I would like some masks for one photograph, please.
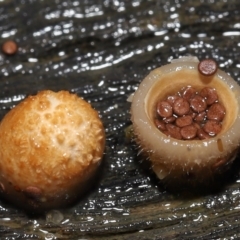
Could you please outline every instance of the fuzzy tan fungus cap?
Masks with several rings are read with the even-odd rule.
[[[1,190],[8,199],[15,201],[17,195],[17,202],[35,209],[58,207],[71,202],[88,186],[88,182],[94,174],[100,164],[103,154],[105,143],[105,137],[103,125],[96,111],[92,108],[90,104],[77,96],[66,91],[55,92],[48,90],[40,92],[36,95],[27,98],[14,108],[5,116],[0,125],[0,172]]]

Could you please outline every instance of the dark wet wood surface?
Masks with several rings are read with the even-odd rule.
[[[208,57],[214,58],[222,69],[230,74],[236,81],[240,81],[240,4],[237,0],[204,1],[124,0],[84,0],[78,1],[24,0],[20,1],[2,0],[0,4],[0,45],[10,39],[16,41],[19,47],[18,52],[10,57],[0,52],[0,118],[27,95],[34,94],[41,89],[66,90],[74,92],[88,100],[100,112],[106,129],[107,143],[103,165],[96,186],[73,207],[44,213],[41,217],[31,216],[3,201],[0,202],[0,239],[220,239],[218,238],[235,239],[239,238],[240,216],[239,157],[230,172],[222,179],[217,189],[207,189],[203,192],[198,189],[174,192],[164,188],[145,165],[142,158],[138,156],[138,148],[126,138],[125,131],[130,124],[129,105],[126,99],[137,87],[139,83],[150,70],[167,63],[173,58],[190,54],[202,59]]]

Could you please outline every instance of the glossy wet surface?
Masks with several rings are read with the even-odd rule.
[[[171,1],[157,0],[141,1],[93,0],[73,1],[25,0],[21,1],[1,0],[0,5],[0,44],[11,38],[18,43],[18,52],[12,56],[0,54],[0,118],[26,96],[43,89],[60,90],[68,90],[76,93],[89,101],[100,113],[106,129],[107,143],[104,161],[98,181],[94,189],[74,206],[63,210],[55,210],[45,213],[40,217],[30,217],[22,211],[3,201],[0,202],[0,229],[1,239],[159,239],[207,239],[224,237],[231,239],[239,237],[240,218],[239,214],[240,188],[239,163],[235,164],[232,171],[225,177],[216,191],[209,190],[204,193],[192,194],[192,190],[186,190],[179,193],[167,191],[142,162],[142,158],[138,156],[138,148],[126,138],[125,129],[130,125],[129,104],[126,100],[150,70],[167,63],[172,59],[191,54],[201,59],[214,58],[222,69],[230,74],[236,81],[240,81],[240,4],[237,0],[189,1],[179,0]]]

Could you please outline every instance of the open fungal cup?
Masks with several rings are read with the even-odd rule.
[[[202,182],[215,174],[226,170],[236,156],[240,141],[240,136],[239,132],[240,124],[240,87],[229,75],[219,69],[215,69],[211,74],[203,74],[199,69],[200,64],[197,58],[193,57],[184,57],[173,61],[169,64],[158,68],[152,71],[141,83],[132,97],[131,112],[131,118],[133,125],[134,134],[138,143],[151,162],[153,170],[160,179],[191,179]],[[196,89],[201,89],[207,87],[215,89],[218,94],[218,101],[222,103],[225,107],[224,118],[221,124],[221,131],[213,137],[205,139],[190,139],[192,140],[177,139],[166,134],[158,129],[155,123],[157,103],[171,95],[175,94],[188,85]]]

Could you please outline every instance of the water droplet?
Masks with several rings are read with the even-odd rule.
[[[53,210],[49,211],[46,215],[46,221],[48,222],[57,223],[55,224],[60,223],[61,223],[64,218],[63,214],[59,211],[57,210]]]

